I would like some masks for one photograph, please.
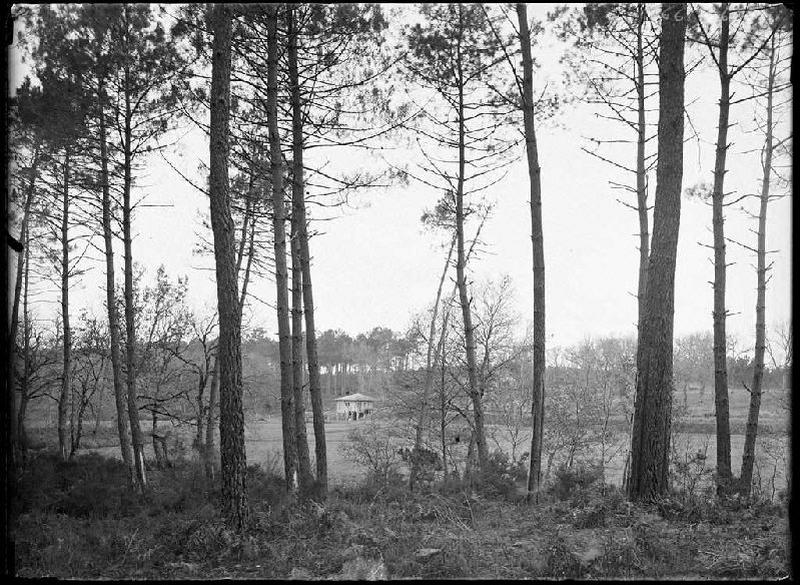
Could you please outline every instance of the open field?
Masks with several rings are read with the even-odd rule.
[[[282,474],[282,446],[280,420],[274,417],[270,421],[260,420],[250,420],[245,425],[246,452],[248,463],[257,464],[266,470]],[[786,479],[789,468],[789,436],[784,432],[764,432],[758,437],[756,465],[762,479],[762,488],[768,492],[786,488]],[[365,475],[365,470],[343,456],[340,446],[348,442],[348,432],[366,421],[352,422],[330,422],[326,424],[326,435],[330,483],[336,487],[355,483]],[[692,460],[697,453],[705,454],[705,460],[697,462],[692,469],[694,473],[711,477],[708,473],[715,466],[716,446],[712,420],[698,426],[698,421],[686,423],[690,430],[703,429],[703,432],[689,432],[677,434],[675,448],[682,459]],[[115,458],[120,458],[115,426],[111,421],[102,422],[95,438],[89,433],[86,438],[84,452],[92,452]],[[173,454],[183,454],[189,458],[197,456],[190,446],[192,441],[192,430],[176,428],[170,446]],[[621,485],[624,466],[625,445],[605,466],[606,483]],[[738,473],[741,462],[744,434],[736,433],[731,436],[731,455],[734,472]],[[307,428],[311,454],[313,461],[313,427],[308,423]],[[146,457],[155,459],[149,440],[146,445]],[[619,446],[618,442],[608,449],[612,453]],[[489,448],[497,448],[492,440]],[[40,429],[46,433],[50,429]]]
[[[267,470],[282,474],[282,440],[280,419],[273,418],[269,421],[249,421],[245,427],[246,452],[248,464],[256,464]],[[328,422],[326,426],[327,451],[330,477],[333,484],[340,485],[351,483],[363,476],[363,471],[342,456],[339,446],[347,440],[347,433],[359,422]],[[101,423],[96,439],[89,434],[86,438],[86,447],[82,452],[95,453],[109,457],[120,458],[119,447],[115,435],[116,429],[114,423],[108,421]],[[171,454],[182,453],[189,457],[196,456],[191,447],[193,430],[176,428],[170,443]],[[145,457],[155,459],[152,447],[152,443],[148,440],[145,447]],[[313,462],[313,427],[308,423],[307,428]]]

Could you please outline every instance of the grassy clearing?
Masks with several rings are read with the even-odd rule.
[[[780,492],[788,490],[787,479],[789,471],[789,442],[786,433],[770,434],[761,429],[756,448],[756,476],[760,496],[776,499]],[[270,421],[247,419],[245,434],[248,462],[259,466],[269,473],[282,474],[282,439],[280,423],[276,418]],[[332,486],[354,486],[365,479],[366,472],[346,457],[340,447],[348,443],[348,433],[368,421],[350,422],[333,421],[326,424],[326,438],[328,449],[329,476]],[[681,430],[676,436],[675,448],[681,458],[692,460],[697,452],[706,454],[702,469],[692,467],[698,476],[696,481],[697,487],[706,487],[711,484],[716,450],[713,431],[696,433],[690,424],[682,423]],[[82,452],[113,458],[120,457],[115,425],[109,421],[99,425],[96,433],[88,433],[84,440]],[[193,457],[196,453],[190,448],[194,430],[189,427],[174,427],[175,433],[170,443],[171,455],[178,457]],[[621,485],[626,453],[623,445],[606,464],[605,481],[610,484]],[[40,444],[53,449],[57,447],[55,434],[50,428],[29,431]],[[733,434],[731,438],[732,459],[736,471],[741,461],[744,436]],[[155,458],[149,440],[145,445],[146,457]],[[508,453],[510,447],[501,440],[499,447]],[[598,447],[592,457],[600,458]],[[313,437],[313,429],[309,424],[309,437]],[[627,437],[621,436],[617,440],[627,441]],[[703,423],[713,426],[713,422]]]
[[[140,498],[127,493],[125,471],[120,462],[97,455],[83,455],[67,465],[48,452],[41,455],[21,482],[14,533],[17,574],[22,577],[101,578],[443,578],[654,578],[698,576],[713,578],[774,578],[788,575],[788,524],[784,507],[768,504],[718,503],[712,498],[671,497],[648,509],[628,505],[615,488],[602,489],[590,476],[560,475],[538,506],[527,505],[511,492],[494,496],[477,494],[452,481],[444,488],[411,494],[402,483],[367,481],[334,489],[324,504],[293,502],[284,495],[280,478],[255,466],[250,468],[249,485],[253,522],[243,535],[228,531],[217,511],[218,486],[206,480],[194,462],[181,460],[172,471],[151,471],[151,492]]]

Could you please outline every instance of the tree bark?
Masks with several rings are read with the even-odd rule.
[[[106,266],[106,307],[108,316],[114,392],[117,417],[117,427],[122,458],[129,471],[129,480],[132,487],[136,485],[136,474],[130,437],[124,386],[122,378],[122,359],[120,353],[120,327],[115,294],[114,258],[111,219],[111,202],[108,167],[107,136],[104,107],[104,85],[101,78],[98,89],[98,101],[100,105],[99,121],[102,200],[102,218]]]
[[[62,460],[68,460],[70,452],[68,426],[68,409],[70,397],[71,379],[71,332],[69,315],[69,197],[70,150],[68,146],[65,150],[65,156],[63,170],[63,180],[61,230],[61,242],[62,246],[61,263],[61,311],[63,330],[63,362],[61,386],[58,404],[58,428],[59,450]]]
[[[298,477],[298,487],[302,496],[307,495],[313,481],[311,473],[305,416],[305,404],[303,396],[303,325],[302,270],[300,266],[299,226],[300,216],[298,209],[297,190],[293,187],[293,208],[291,220],[292,298],[292,347],[293,395]],[[297,171],[297,167],[293,165],[293,173]]]
[[[30,315],[28,309],[29,277],[30,269],[29,265],[30,249],[27,240],[23,240],[25,247],[23,252],[24,256],[24,273],[23,310],[24,327],[23,354],[23,375],[20,386],[20,396],[18,409],[12,413],[12,417],[16,414],[16,436],[18,452],[17,464],[23,469],[26,460],[28,441],[25,424],[26,413],[29,400],[30,358]]]
[[[726,354],[727,348],[726,325],[726,246],[724,232],[724,179],[726,171],[726,157],[728,146],[727,136],[729,124],[730,94],[730,75],[728,70],[729,20],[728,4],[723,2],[721,16],[721,31],[719,43],[718,70],[720,81],[720,92],[718,126],[712,200],[714,256],[713,346],[715,377],[715,393],[717,492],[722,495],[731,480],[731,457],[728,383]]]
[[[776,71],[774,37],[769,55],[770,60],[768,74],[766,136],[763,152],[763,172],[758,224],[757,265],[756,335],[753,380],[750,392],[750,400],[740,476],[740,493],[745,496],[749,496],[752,489],[752,483],[756,441],[761,400],[764,369],[764,358],[766,346],[765,304],[766,288],[766,274],[769,269],[766,264],[766,220],[770,191],[773,151],[773,104]]]
[[[248,515],[246,485],[246,459],[242,402],[242,370],[240,317],[235,255],[234,228],[230,208],[228,170],[232,19],[230,9],[223,4],[218,3],[209,7],[211,28],[213,33],[212,52],[212,71],[210,103],[210,211],[214,242],[219,322],[220,331],[218,348],[220,395],[220,427],[222,494],[224,515],[234,529],[241,530],[245,527]]]
[[[532,435],[527,489],[529,496],[538,502],[541,477],[541,460],[544,422],[546,329],[545,328],[545,268],[544,255],[541,187],[541,176],[535,127],[531,41],[527,17],[527,8],[523,2],[516,5],[519,26],[523,63],[523,85],[522,104],[530,188],[531,237],[532,243],[534,300],[533,305],[533,373],[532,406]]]
[[[315,441],[316,485],[317,496],[324,498],[327,492],[327,450],[325,432],[324,410],[321,385],[315,322],[313,291],[310,264],[310,251],[305,204],[305,190],[303,156],[303,126],[301,89],[298,72],[297,56],[298,46],[298,33],[293,9],[290,4],[288,21],[289,31],[289,67],[292,113],[293,159],[293,187],[294,213],[297,217],[299,252],[301,271],[302,293],[306,331],[306,351],[309,389]]]
[[[219,399],[219,359],[215,356],[213,365],[207,413],[205,444],[203,450],[203,456],[206,475],[209,479],[213,479],[216,473],[218,458],[215,445],[214,427],[215,418],[214,411]]]
[[[637,333],[637,348],[636,359],[637,371],[642,370],[642,349],[644,345],[643,338],[647,284],[647,273],[649,258],[649,226],[647,206],[647,179],[645,162],[646,126],[643,36],[642,28],[646,16],[644,4],[639,3],[637,7],[636,87],[637,93],[637,139],[636,172],[637,211],[639,219],[639,253],[639,267],[637,300],[638,306]],[[630,460],[630,452],[627,453],[623,475],[623,489],[627,490],[629,484]]]
[[[16,342],[19,320],[19,308],[22,291],[25,252],[17,253],[17,266],[10,324],[9,329],[8,357],[10,366],[14,368],[16,351]],[[28,229],[30,214],[30,209],[34,193],[36,175],[39,158],[39,149],[37,144],[33,157],[28,186],[25,196],[19,240],[23,246],[23,250],[27,250],[28,242]]]
[[[464,192],[466,156],[465,151],[465,132],[464,83],[461,55],[461,39],[463,6],[459,4],[459,36],[456,47],[457,51],[456,59],[458,72],[458,103],[457,107],[458,125],[458,174],[456,194],[457,284],[462,312],[466,351],[469,392],[473,408],[474,430],[474,437],[477,448],[479,465],[481,472],[487,470],[488,452],[485,438],[482,399],[482,389],[478,387],[476,357],[476,343],[465,271],[464,214]]]
[[[440,405],[440,428],[442,456],[442,463],[446,478],[448,474],[446,431],[447,402],[446,389],[446,357],[445,353],[446,333],[449,314],[449,309],[443,314],[442,327],[440,334],[439,348],[440,362]]]
[[[201,373],[199,376],[197,394],[197,409],[198,414],[197,419],[197,427],[194,442],[195,448],[202,454],[204,443],[204,420],[206,417],[206,409],[207,407],[204,402],[205,389],[208,381],[207,376],[207,364],[206,366],[206,371]]]
[[[269,131],[272,191],[275,273],[280,364],[280,379],[281,409],[284,467],[287,489],[293,492],[297,487],[296,477],[297,459],[293,392],[294,384],[294,373],[292,367],[292,346],[289,311],[287,253],[286,238],[286,213],[284,201],[283,169],[278,122],[277,95],[278,53],[277,23],[278,19],[278,5],[271,5],[268,10],[268,77],[267,114]]]
[[[252,271],[252,266],[254,258],[255,248],[256,220],[255,212],[251,211],[252,217],[250,224],[247,259],[242,280],[242,285],[239,303],[239,310],[241,315],[243,310],[247,295],[248,287]]]
[[[642,30],[645,17],[645,8],[643,3],[638,3],[636,63],[637,79],[636,85],[637,95],[637,135],[636,176],[637,210],[639,221],[639,236],[640,240],[639,251],[638,302],[638,340],[637,347],[641,346],[641,324],[644,318],[644,310],[647,281],[647,269],[649,254],[649,226],[647,206],[647,176],[645,156],[646,133],[647,129],[646,122],[644,65],[643,34]]]
[[[133,295],[133,269],[131,225],[132,221],[131,197],[132,175],[132,117],[129,63],[126,58],[124,73],[124,96],[125,108],[124,112],[123,163],[123,219],[122,223],[124,251],[124,284],[126,343],[126,376],[128,417],[129,417],[138,491],[144,491],[147,486],[146,468],[144,458],[144,437],[141,429],[137,399],[136,376],[137,372],[136,353],[135,311]],[[126,29],[124,35],[128,46],[128,5],[123,8]]]
[[[673,371],[674,286],[677,248],[680,219],[681,190],[683,170],[684,46],[686,23],[686,4],[662,4],[662,28],[660,48],[658,154],[657,183],[651,252],[649,260],[645,304],[645,316],[642,326],[641,366],[638,372],[631,454],[631,475],[629,485],[629,497],[634,500],[647,499],[665,493],[668,487],[668,475]]]
[[[247,259],[242,279],[242,283],[239,301],[239,309],[241,314],[246,299],[255,249],[254,242],[256,227],[255,196],[254,183],[255,179],[254,164],[255,152],[253,152],[249,167],[249,175],[248,188],[245,205],[245,211],[237,254],[236,267],[237,278],[241,271],[243,260],[245,256],[245,246],[247,249]]]
[[[17,414],[22,408],[22,395],[18,397],[16,368],[17,364],[17,335],[19,327],[19,307],[23,292],[23,280],[25,284],[25,294],[26,298],[24,312],[27,311],[27,288],[28,270],[27,261],[28,257],[30,209],[33,200],[36,174],[39,158],[39,146],[37,145],[34,151],[30,172],[28,187],[26,192],[19,240],[23,247],[23,251],[17,254],[17,261],[14,294],[8,337],[8,352],[9,386],[11,410],[9,420],[11,432],[11,440],[12,458],[16,468],[23,460],[24,445],[23,428],[20,424],[23,419],[19,418]],[[27,312],[22,316],[26,320],[25,333],[27,337]],[[27,355],[25,359],[27,364]]]

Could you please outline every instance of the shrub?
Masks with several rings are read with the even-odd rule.
[[[374,481],[386,484],[392,482],[399,472],[400,455],[392,438],[392,429],[377,418],[361,424],[352,429],[348,435],[348,442],[342,444],[339,448],[346,458],[365,468]]]
[[[284,479],[282,474],[278,474],[268,466],[267,469],[262,468],[259,464],[247,466],[247,480],[248,496],[251,502],[264,502],[275,504],[286,498],[286,488]]]
[[[487,469],[482,471],[476,483],[478,489],[484,496],[510,498],[516,495],[516,482],[522,480],[527,476],[523,460],[513,463],[505,452],[496,450],[489,454]]]
[[[669,474],[670,478],[670,483],[677,491],[691,498],[702,491],[702,489],[714,484],[714,472],[713,467],[709,466],[707,459],[708,438],[707,436],[705,446],[696,451],[691,450],[688,439],[681,454],[678,450],[678,446],[673,443],[670,458]]]
[[[572,468],[562,465],[556,470],[554,481],[549,491],[559,500],[564,501],[568,500],[575,504],[586,504],[593,494],[595,494],[602,485],[603,471],[602,467],[598,465],[588,465],[581,464]]]
[[[186,558],[195,561],[216,561],[231,554],[238,541],[236,534],[226,526],[221,519],[204,522],[200,521],[192,523],[187,530],[181,547]]]
[[[396,470],[392,470],[386,474],[370,472],[366,477],[348,492],[349,497],[361,502],[371,502],[378,500],[383,502],[394,501],[402,501],[410,496],[411,493],[408,488],[406,479]]]
[[[19,504],[23,512],[32,510],[60,513],[71,517],[84,518],[121,517],[135,515],[140,511],[143,503],[127,487],[128,477],[127,470],[122,462],[96,454],[79,455],[71,461],[61,461],[59,455],[51,452],[42,455],[29,465],[18,486]]]

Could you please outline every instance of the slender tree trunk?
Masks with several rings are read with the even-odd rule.
[[[428,398],[433,385],[434,363],[435,359],[434,348],[438,351],[440,345],[434,342],[436,331],[436,322],[444,283],[450,264],[455,242],[455,237],[451,242],[446,260],[438,286],[433,309],[429,330],[426,359],[425,377],[422,400],[420,401],[419,410],[415,431],[414,450],[418,451],[422,448],[423,434],[426,424],[428,409]],[[413,457],[409,480],[409,489],[413,491],[415,482],[420,471],[420,457]]]
[[[763,172],[758,225],[757,264],[756,340],[755,345],[754,369],[745,437],[740,478],[740,493],[746,496],[751,495],[755,450],[762,391],[766,342],[765,298],[766,294],[766,274],[769,269],[766,264],[766,221],[770,190],[773,152],[773,99],[776,70],[775,57],[775,43],[773,38],[769,56],[770,60],[768,77],[767,98],[766,140],[763,150]]]
[[[289,312],[288,278],[286,234],[286,213],[284,201],[283,170],[278,121],[277,97],[278,51],[277,25],[279,5],[275,4],[268,8],[268,81],[267,112],[269,131],[271,170],[276,293],[280,364],[280,375],[281,413],[285,478],[288,491],[294,491],[297,487],[297,446],[295,428],[293,391],[294,385],[294,373],[292,367],[292,345]]]
[[[445,349],[447,325],[449,316],[449,305],[443,316],[439,345],[440,367],[440,427],[443,469],[446,477],[448,473],[447,458],[446,427],[447,405],[446,387],[445,383],[446,379],[446,360]]]
[[[204,402],[204,394],[208,379],[206,373],[202,373],[199,377],[197,395],[197,405],[198,411],[197,422],[197,426],[194,443],[196,448],[202,455],[204,443],[204,425],[206,414],[205,410],[206,406]]]
[[[680,216],[681,190],[683,170],[684,45],[686,23],[686,4],[662,4],[662,29],[660,46],[658,154],[657,182],[651,253],[649,261],[645,302],[645,318],[642,324],[641,368],[637,373],[637,381],[629,490],[629,497],[634,500],[646,499],[665,493],[668,487],[668,474],[673,372],[674,283]]]
[[[69,229],[69,195],[70,149],[66,147],[63,171],[63,189],[62,198],[61,237],[62,250],[61,261],[61,308],[63,331],[63,362],[61,386],[58,404],[58,431],[59,447],[61,458],[65,461],[69,459],[68,411],[71,383],[71,332],[69,316]]]
[[[727,136],[729,124],[730,94],[730,76],[728,70],[729,19],[728,4],[724,3],[722,8],[718,63],[721,90],[719,105],[718,130],[712,198],[713,215],[714,271],[713,348],[715,377],[716,451],[717,481],[717,492],[722,494],[731,481],[731,459],[729,407],[726,352],[727,348],[726,327],[726,247],[724,233],[724,179],[726,171],[726,157],[728,146]]]
[[[308,381],[313,420],[315,447],[317,496],[324,498],[327,492],[328,479],[324,411],[321,384],[315,322],[313,292],[310,263],[310,250],[305,205],[305,190],[303,156],[303,124],[301,87],[299,79],[297,59],[298,31],[296,27],[294,10],[290,5],[289,9],[289,67],[292,113],[293,157],[293,200],[295,201],[293,213],[297,214],[297,221],[300,261],[302,276],[302,292],[306,331],[306,350],[308,365]]]
[[[71,426],[71,444],[69,456],[69,460],[73,460],[80,447],[83,431],[83,425],[86,407],[88,403],[84,399],[83,394],[79,401],[77,412],[74,412],[74,415]],[[73,404],[73,412],[74,410],[74,402]]]
[[[642,29],[646,15],[644,3],[638,3],[637,8],[636,84],[637,98],[637,127],[636,178],[637,210],[639,221],[639,266],[637,299],[638,307],[637,332],[637,351],[636,358],[637,372],[642,370],[642,356],[646,293],[647,289],[647,273],[649,258],[649,224],[647,206],[648,191],[647,186],[647,176],[645,156],[646,134],[647,129],[646,122],[643,35]],[[629,483],[630,461],[630,451],[627,452],[623,474],[623,489],[626,490]]]
[[[22,241],[25,245],[24,252],[24,270],[23,315],[24,322],[23,329],[23,374],[20,386],[20,394],[18,410],[11,414],[16,414],[16,422],[18,457],[17,463],[20,467],[24,467],[27,453],[28,441],[25,424],[26,415],[29,398],[30,364],[30,338],[31,334],[30,321],[30,316],[28,308],[29,292],[29,279],[30,269],[29,265],[30,249],[27,241]]]
[[[541,177],[535,128],[533,88],[533,72],[530,35],[527,17],[527,9],[525,3],[517,3],[517,8],[523,63],[523,88],[522,103],[531,198],[530,202],[534,300],[533,305],[533,378],[532,401],[532,435],[527,489],[530,497],[538,502],[541,474],[541,459],[544,423],[545,387],[545,352],[546,348],[545,321],[545,267],[544,256],[541,187]]]
[[[15,284],[8,338],[8,345],[9,391],[11,396],[10,404],[12,409],[9,419],[11,430],[11,441],[12,457],[15,467],[22,463],[24,446],[23,442],[22,431],[17,414],[22,408],[21,397],[18,397],[16,368],[17,364],[17,336],[19,325],[19,308],[22,295],[23,279],[25,283],[25,312],[27,308],[27,292],[28,270],[27,265],[29,241],[29,226],[30,209],[34,196],[35,181],[39,158],[39,149],[38,144],[34,152],[30,172],[30,176],[23,209],[23,215],[19,239],[23,247],[23,252],[17,254],[17,263],[15,279]],[[27,314],[22,316],[26,321],[26,336],[27,334]]]
[[[207,413],[205,444],[203,450],[203,456],[206,475],[209,479],[214,479],[218,459],[215,444],[214,428],[215,418],[214,411],[219,399],[219,359],[215,356],[212,373]]]
[[[218,348],[220,395],[220,427],[222,494],[224,513],[229,523],[238,531],[245,527],[248,514],[246,484],[246,459],[242,402],[242,373],[240,320],[238,286],[235,261],[234,227],[230,210],[228,171],[232,18],[230,10],[223,4],[217,3],[210,7],[210,23],[213,30],[210,129],[210,211],[214,242],[220,336]]]
[[[19,405],[19,409],[17,413],[17,424],[19,431],[19,435],[20,447],[24,462],[24,457],[27,452],[28,440],[25,423],[27,414],[27,408],[30,400],[26,387],[26,392],[21,394]]]
[[[304,222],[303,203],[302,131],[298,84],[296,34],[294,30],[294,17],[292,5],[287,6],[287,22],[289,79],[292,110],[292,139],[293,143],[292,178],[291,251],[292,266],[291,270],[292,278],[292,348],[293,394],[297,457],[300,493],[307,496],[313,480],[311,473],[305,416],[305,402],[303,396],[303,273],[301,265],[300,241],[301,237],[301,222]]]
[[[245,256],[245,249],[247,249],[247,259],[242,279],[242,283],[239,304],[240,313],[242,312],[246,298],[254,255],[254,242],[256,227],[255,198],[254,181],[255,183],[254,160],[250,161],[248,189],[245,205],[245,211],[237,255],[236,266],[237,279],[240,273],[243,260]],[[255,159],[255,151],[251,155],[252,159]]]
[[[19,320],[19,308],[22,291],[24,261],[26,254],[22,252],[17,254],[17,266],[10,324],[9,328],[8,359],[12,368],[15,364],[16,342]],[[23,245],[23,250],[27,250],[28,242],[28,228],[31,204],[34,197],[35,182],[39,158],[39,150],[37,146],[34,152],[28,185],[23,206],[23,217],[21,225],[19,242]]]
[[[248,238],[249,226],[252,209],[253,172],[251,160],[249,172],[249,182],[248,193],[245,199],[245,207],[243,221],[236,254],[236,274],[240,274]]]
[[[133,269],[131,224],[132,220],[131,196],[132,176],[132,117],[129,73],[129,65],[126,61],[124,75],[124,98],[125,102],[124,123],[123,210],[124,284],[126,342],[126,369],[127,401],[138,490],[143,491],[147,488],[146,468],[144,458],[144,437],[141,429],[137,399],[136,374],[137,376],[136,349],[135,313],[133,293]],[[127,5],[124,10],[127,21]]]
[[[643,37],[642,28],[646,17],[644,3],[638,3],[636,65],[637,79],[636,83],[637,95],[637,140],[636,173],[637,210],[639,221],[639,268],[637,301],[638,299],[638,340],[637,347],[641,346],[641,323],[643,322],[647,281],[647,268],[649,256],[649,226],[647,206],[647,176],[645,156],[646,133],[647,129],[646,122],[644,64]]]
[[[254,260],[255,246],[256,220],[254,212],[250,223],[249,240],[248,245],[247,260],[242,280],[242,287],[239,302],[239,309],[241,315],[246,300],[248,287],[252,271],[252,265]]]
[[[299,233],[299,217],[296,193],[293,193],[293,210],[291,220],[291,233],[292,287],[291,291],[292,303],[292,359],[293,381],[293,395],[299,490],[303,496],[308,495],[313,479],[311,473],[305,416],[305,402],[303,396],[303,317],[302,294],[302,270],[300,266]]]
[[[460,35],[464,25],[460,21],[459,36],[457,44],[457,64],[459,81],[458,90],[458,176],[456,194],[457,263],[456,267],[457,279],[465,336],[468,382],[468,387],[473,409],[475,443],[477,447],[479,467],[482,473],[487,468],[488,454],[484,430],[484,419],[481,388],[478,387],[475,336],[465,272],[464,214],[464,190],[466,157],[465,152],[465,131],[464,86],[460,47],[461,40]],[[459,5],[459,18],[463,15],[462,5]]]
[[[136,474],[132,451],[124,383],[122,379],[122,360],[120,352],[120,327],[115,294],[114,258],[111,219],[111,202],[108,167],[107,134],[105,116],[103,105],[104,93],[103,82],[101,79],[98,91],[98,100],[100,104],[99,126],[100,132],[101,183],[102,191],[102,217],[106,267],[106,305],[108,316],[114,392],[117,417],[117,425],[122,458],[129,471],[129,478],[132,488],[136,483]]]

